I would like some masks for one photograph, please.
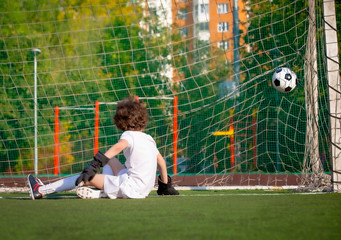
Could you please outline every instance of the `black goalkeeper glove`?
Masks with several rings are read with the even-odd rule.
[[[98,151],[94,158],[89,165],[85,168],[77,179],[75,183],[77,187],[81,182],[83,182],[85,183],[92,180],[95,175],[101,168],[107,164],[110,159],[105,156],[104,154],[99,151]]]
[[[179,195],[179,193],[172,185],[172,180],[170,176],[166,176],[168,177],[168,183],[166,184],[161,180],[161,176],[159,176],[158,179],[158,187],[157,194],[160,195]]]

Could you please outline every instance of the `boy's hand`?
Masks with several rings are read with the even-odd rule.
[[[95,169],[90,165],[85,168],[77,179],[75,183],[76,186],[80,186],[79,185],[82,181],[83,183],[84,184],[89,181],[91,181],[93,177],[94,177],[97,172],[96,169]]]
[[[168,177],[168,181],[166,185],[161,179],[161,176],[159,176],[158,179],[158,187],[157,194],[160,195],[179,195],[179,193],[172,185],[172,181],[170,177],[171,176],[166,176]]]

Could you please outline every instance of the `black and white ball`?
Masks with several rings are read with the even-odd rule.
[[[275,72],[272,77],[272,83],[275,89],[279,91],[279,92],[286,93],[293,91],[295,89],[297,82],[297,77],[296,73],[289,68],[285,67],[281,67],[283,68],[278,68]]]

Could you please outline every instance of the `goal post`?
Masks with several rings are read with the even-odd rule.
[[[59,148],[59,124],[60,126],[59,117],[59,106],[55,106],[54,110],[55,121],[54,126],[54,145],[55,143],[54,150],[54,175],[59,175],[60,171],[60,170],[59,163],[60,165],[59,157],[60,153]],[[98,99],[95,103],[95,121],[94,119],[95,124],[94,129],[95,127],[94,146],[94,156],[98,151],[98,146],[99,126],[99,102]],[[72,107],[64,108],[62,106],[61,110],[65,109],[72,110],[88,110],[88,108],[76,108]]]
[[[95,128],[94,145],[94,155],[96,155],[98,151],[99,144],[98,140],[99,134],[99,102],[98,99],[95,103]]]
[[[173,174],[177,174],[177,154],[178,150],[177,150],[178,132],[178,118],[177,120],[178,112],[178,97],[176,96],[174,96],[173,105]]]
[[[96,146],[98,150],[98,117],[99,111],[97,111],[97,104],[95,108],[81,107],[63,107],[55,106],[54,109],[54,159],[53,174],[56,176],[61,174],[60,167],[60,153],[61,155],[60,148],[60,141],[59,139],[61,122],[60,124],[60,111],[66,110],[81,111],[91,111],[95,110],[95,128],[94,147],[93,147],[96,152]]]
[[[55,123],[54,140],[55,144],[54,149],[54,175],[58,175],[59,173],[59,108],[57,105],[55,108]]]
[[[333,169],[332,177],[333,185],[334,192],[341,192],[341,122],[341,88],[339,59],[337,29],[336,18],[335,1],[329,0],[324,0],[323,3],[324,15],[323,13],[324,21],[325,40],[326,64],[326,72],[328,84],[330,120],[330,147]]]

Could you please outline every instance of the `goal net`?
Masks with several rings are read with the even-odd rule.
[[[186,0],[85,0],[79,1],[17,0],[0,2],[0,68],[2,85],[0,89],[0,183],[2,187],[25,186],[25,175],[34,174],[48,182],[80,172],[98,150],[105,151],[118,140],[121,133],[114,125],[112,119],[117,102],[131,95],[139,97],[146,105],[150,115],[150,122],[145,132],[154,137],[161,153],[167,161],[168,172],[176,184],[182,186],[234,186],[297,187],[314,190],[332,190],[332,174],[340,175],[340,141],[335,135],[340,129],[340,85],[338,55],[331,60],[337,67],[337,82],[333,85],[328,77],[329,71],[325,28],[336,31],[336,26],[325,25],[322,1],[294,0],[269,1],[265,0]],[[277,92],[271,85],[272,75],[278,67],[290,67],[298,76],[297,87],[290,93]],[[330,95],[336,99],[330,109]]]

